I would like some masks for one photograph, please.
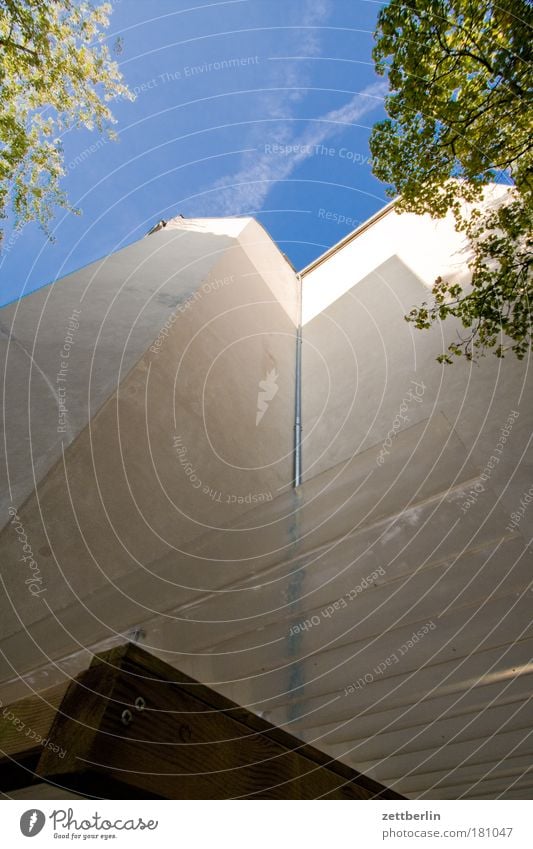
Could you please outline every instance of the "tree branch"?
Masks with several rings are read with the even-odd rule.
[[[13,41],[9,39],[4,39],[0,38],[0,45],[3,45],[5,47],[12,47],[19,50],[23,51],[28,54],[33,58],[35,63],[39,63],[39,56],[37,52],[25,46]]]

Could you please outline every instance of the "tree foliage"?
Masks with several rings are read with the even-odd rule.
[[[464,354],[470,359],[491,347],[501,357],[509,347],[521,359],[530,348],[532,335],[531,299],[533,294],[531,276],[533,197],[532,97],[533,93],[532,42],[533,8],[527,0],[500,0],[481,3],[477,0],[393,0],[380,11],[373,55],[379,75],[388,74],[391,92],[386,99],[387,119],[375,125],[371,138],[374,174],[389,185],[388,194],[401,196],[397,209],[440,217],[453,212],[457,229],[464,231],[472,244],[471,285],[467,291],[438,277],[433,288],[433,302],[414,309],[406,318],[420,328],[428,328],[435,321],[454,314],[466,330],[439,360],[452,363],[452,357]],[[512,187],[497,208],[481,203],[486,185],[503,177]]]
[[[20,227],[30,220],[37,220],[46,230],[56,205],[70,207],[59,180],[64,174],[61,134],[70,129],[84,127],[106,132],[112,137],[113,117],[108,103],[118,96],[132,97],[121,79],[117,64],[112,60],[105,42],[104,32],[109,23],[110,5],[94,6],[82,0],[0,0],[0,218],[12,216],[15,226]]]

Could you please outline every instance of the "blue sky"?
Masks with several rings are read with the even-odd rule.
[[[232,0],[215,4],[190,0],[114,0],[109,33],[110,43],[122,38],[122,51],[117,57],[126,82],[137,95],[135,102],[117,101],[113,107],[119,139],[115,144],[90,131],[71,131],[63,138],[66,172],[63,183],[72,204],[82,209],[81,217],[59,210],[53,223],[55,242],[49,243],[37,226],[31,225],[11,238],[8,229],[0,262],[0,300],[5,303],[140,238],[160,217],[253,214],[265,227],[298,269],[302,267],[387,203],[383,186],[370,173],[368,138],[372,124],[384,116],[383,99],[387,84],[375,75],[371,58],[372,34],[380,4],[369,0]]]

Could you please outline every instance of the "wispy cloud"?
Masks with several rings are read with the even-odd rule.
[[[259,118],[242,140],[242,147],[248,148],[236,170],[219,179],[204,196],[195,200],[187,212],[192,215],[220,216],[245,214],[261,209],[267,196],[277,183],[288,178],[297,167],[311,155],[313,147],[333,138],[351,125],[355,125],[363,116],[379,107],[387,90],[387,84],[383,82],[374,83],[353,96],[346,104],[319,117],[305,122],[301,121],[302,101],[308,93],[311,80],[311,65],[301,60],[319,56],[321,51],[320,28],[326,21],[332,10],[331,0],[301,0],[287,4],[290,28],[285,38],[280,34],[275,35],[280,57],[297,42],[299,60],[271,58],[275,61],[265,62],[268,72],[263,79],[265,91],[255,97],[254,114]],[[296,151],[288,155],[276,155],[265,151],[265,136],[271,145],[289,145]],[[299,34],[296,39],[294,26]]]
[[[315,147],[333,138],[348,127],[356,125],[361,118],[379,107],[388,89],[387,82],[376,82],[355,95],[345,105],[309,122],[305,130],[298,135],[293,132],[290,125],[291,116],[286,114],[280,123],[262,125],[261,135],[264,141],[264,126],[268,126],[269,143],[292,146],[294,152],[289,155],[278,155],[265,151],[265,144],[244,155],[242,165],[233,173],[218,180],[213,188],[217,190],[205,197],[202,211],[194,214],[223,215],[237,215],[261,209],[268,194],[276,184],[288,178],[299,165],[313,154]]]

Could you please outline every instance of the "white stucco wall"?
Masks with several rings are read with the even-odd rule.
[[[325,309],[391,256],[397,256],[418,278],[429,289],[438,275],[462,282],[468,279],[468,270],[466,266],[470,253],[463,235],[455,231],[453,217],[449,215],[440,220],[432,219],[429,215],[419,216],[409,213],[397,214],[392,203],[386,208],[379,213],[302,271],[303,287],[302,318],[304,325]],[[508,191],[505,186],[495,185],[486,190],[486,204],[494,204]]]
[[[5,410],[5,460],[11,485],[3,491],[0,545],[6,594],[2,602],[1,637],[8,640],[17,633],[25,644],[8,657],[20,668],[37,663],[41,651],[27,636],[28,629],[73,605],[87,611],[94,594],[138,572],[155,576],[161,556],[171,554],[177,584],[162,582],[167,597],[192,598],[209,580],[198,566],[196,580],[180,582],[178,561],[189,559],[192,540],[229,524],[262,501],[272,500],[291,485],[295,363],[295,273],[263,229],[251,219],[216,223],[178,220],[120,252],[0,311],[0,320],[6,331]],[[142,589],[132,603],[120,591],[104,618],[94,609],[89,619],[94,634],[116,633],[120,612],[141,621],[146,614]],[[58,400],[54,387],[69,316],[77,306],[81,312],[72,333],[65,372],[68,431],[58,433]],[[21,538],[30,546],[44,593],[28,591],[28,567],[21,562]],[[79,609],[71,632],[56,635],[68,654],[80,641],[74,635],[84,619]],[[258,405],[265,379],[271,392],[257,422]],[[5,662],[1,674],[11,676],[12,668]],[[283,303],[272,293],[276,286],[283,295]],[[47,645],[55,643],[49,623]],[[18,533],[11,515],[16,510]]]
[[[237,273],[238,282],[198,299],[175,325],[158,354],[144,354],[67,452],[65,471],[58,467],[41,482],[43,515],[32,498],[24,506],[24,520],[50,578],[43,525],[53,539],[64,569],[52,585],[57,591],[52,614],[36,616],[14,569],[7,585],[21,619],[6,605],[0,696],[4,702],[60,681],[86,667],[93,651],[123,642],[131,627],[147,650],[357,769],[414,798],[528,798],[531,752],[528,717],[531,666],[530,515],[512,529],[509,518],[533,479],[528,449],[532,428],[530,362],[489,356],[477,364],[439,365],[435,359],[457,331],[451,323],[419,333],[404,321],[404,313],[426,295],[437,272],[465,274],[460,241],[448,224],[389,212],[359,230],[304,273],[303,386],[303,486],[290,488],[293,417],[295,293],[292,272],[257,225],[246,224],[206,276],[207,281]],[[169,440],[177,416],[199,476],[226,491],[277,490],[271,501],[223,506],[180,480]],[[279,388],[258,432],[255,423],[258,378],[274,367],[279,374]],[[214,221],[176,223],[168,226],[213,238],[223,225]],[[70,514],[69,485],[89,546],[83,544]],[[105,504],[114,521],[106,522],[94,481],[93,454]],[[13,564],[17,556],[15,539],[0,538]],[[426,624],[426,634],[402,654],[402,647]],[[97,552],[107,572],[99,574],[87,551]],[[189,516],[204,523],[202,534],[191,527]],[[140,561],[134,564],[121,543],[126,543]],[[153,527],[144,525],[132,495]]]

